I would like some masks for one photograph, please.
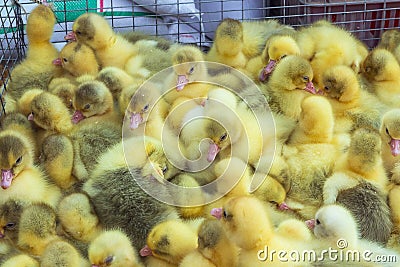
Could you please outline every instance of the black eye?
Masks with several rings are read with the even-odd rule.
[[[74,32],[79,35],[82,33],[79,31]]]
[[[11,230],[15,228],[16,224],[14,223],[7,223],[5,227],[6,230]]]
[[[370,72],[371,70],[371,68],[370,67],[366,67],[365,70],[365,72]]]
[[[86,104],[84,107],[85,110],[89,109],[91,105],[90,104]]]
[[[316,224],[319,225],[320,223],[319,219],[316,219]]]
[[[227,133],[224,133],[224,134],[220,136],[220,141],[224,141],[226,139],[227,135]]]
[[[113,262],[114,258],[115,257],[111,255],[109,256],[104,259],[104,263],[107,265],[109,265]]]
[[[194,67],[195,66],[191,67],[188,73],[188,74],[192,74],[194,71]]]
[[[329,87],[327,86],[326,86],[323,88],[327,91],[329,91]]]
[[[64,63],[65,62],[69,62],[68,61],[66,58],[63,58]]]
[[[386,128],[386,132],[389,136],[390,135],[389,132],[388,128]]]
[[[303,80],[308,81],[309,81],[309,77],[308,76],[304,76],[303,79]]]
[[[149,106],[149,104],[146,104],[143,109],[143,112],[146,112],[148,110]]]
[[[22,162],[22,156],[20,157],[16,160],[15,164],[18,165]]]
[[[228,216],[227,212],[224,210],[223,213],[223,217],[226,219]]]
[[[167,172],[168,168],[167,166],[164,166],[162,170],[163,174],[165,174]]]
[[[285,58],[287,55],[283,55],[279,58],[281,59]]]

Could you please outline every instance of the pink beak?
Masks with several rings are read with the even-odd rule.
[[[220,147],[219,149],[218,145],[213,142],[212,143],[211,142],[208,150],[207,161],[210,162],[214,161],[214,160],[216,156],[220,150]]]
[[[267,65],[263,68],[261,72],[260,71],[259,80],[262,82],[264,82],[272,72],[274,69],[276,65],[276,60],[270,60]]]
[[[176,86],[176,90],[179,91],[183,90],[185,86],[189,81],[186,77],[186,75],[178,75],[177,85]]]
[[[11,169],[9,170],[1,170],[1,177],[2,175],[1,182],[1,187],[4,189],[6,189],[10,187],[14,176]]]
[[[316,94],[316,90],[312,82],[310,81],[306,84],[306,88],[304,90],[310,93],[315,94]]]
[[[306,223],[306,224],[309,229],[312,230],[315,228],[315,219],[311,219],[304,222]]]
[[[397,156],[400,154],[400,140],[398,139],[394,139],[392,138],[389,144],[390,144],[391,151],[392,155],[396,157]]]
[[[57,58],[53,60],[52,63],[54,65],[58,66],[62,66],[62,63],[61,58]]]
[[[70,41],[77,41],[75,33],[72,31],[68,33],[64,38],[65,40]]]
[[[282,202],[278,207],[279,210],[289,210],[290,209],[288,205],[284,202]]]
[[[138,128],[139,126],[143,121],[143,119],[140,113],[132,113],[130,119],[130,129],[133,130]]]
[[[141,252],[139,252],[142,257],[144,257],[151,256],[152,254],[152,250],[146,245],[139,251]]]
[[[34,116],[33,113],[30,113],[27,118],[29,121],[33,121],[34,120]]]
[[[219,220],[222,218],[223,214],[223,209],[221,208],[213,208],[210,213],[212,216]]]
[[[73,115],[72,118],[72,122],[75,124],[79,123],[79,122],[85,118],[85,117],[81,111],[76,110]]]

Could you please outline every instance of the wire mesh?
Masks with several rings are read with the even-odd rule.
[[[7,83],[10,78],[10,73],[13,66],[24,57],[25,48],[23,24],[21,13],[21,8],[13,1],[5,0],[0,5],[0,22],[1,26],[0,31],[0,71],[0,118],[5,111],[5,104],[3,96]]]
[[[240,20],[276,19],[284,24],[291,25],[295,28],[308,25],[317,20],[325,19],[348,30],[372,48],[377,44],[383,31],[393,28],[399,28],[400,20],[400,1],[388,0],[260,0],[256,1],[250,0],[61,0],[47,0],[51,2],[58,22],[55,26],[52,41],[60,49],[65,43],[64,37],[72,28],[73,21],[80,15],[86,12],[95,12],[107,18],[116,32],[136,30],[153,35],[165,37],[177,42],[194,43],[200,46],[209,47],[212,43],[215,29],[224,18],[234,18]],[[1,12],[1,29],[0,34],[1,48],[1,82],[6,85],[9,72],[14,64],[23,58],[26,47],[26,37],[24,33],[27,17],[37,3],[29,0],[19,0],[21,7],[13,0],[5,0],[0,4]]]

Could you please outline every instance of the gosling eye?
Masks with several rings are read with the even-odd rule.
[[[21,156],[16,160],[15,164],[18,165],[22,162],[22,156]]]
[[[89,109],[91,105],[90,104],[86,104],[84,107],[85,110]]]
[[[371,67],[366,67],[365,70],[365,72],[370,72],[371,71]]]
[[[326,86],[325,85],[324,90],[329,91],[330,90],[328,86]]]
[[[7,230],[11,230],[15,228],[16,224],[14,223],[8,223],[5,225],[5,229]]]
[[[67,61],[68,63],[68,59],[66,58],[61,59],[66,63]]]
[[[113,261],[114,260],[114,256],[110,255],[111,256],[107,256],[104,260],[104,262],[106,265],[110,265]]]
[[[309,81],[309,77],[307,76],[303,76],[303,80],[308,82]]]
[[[168,168],[167,166],[164,166],[162,169],[163,174],[165,174],[167,172]]]
[[[226,218],[227,218],[228,215],[226,211],[224,209],[223,213],[223,217]]]
[[[232,215],[228,214],[228,211],[227,213],[225,209],[223,212],[223,215],[224,219],[228,220],[232,219]]]
[[[192,66],[189,71],[188,74],[193,74],[194,70],[194,66]]]
[[[320,220],[318,219],[316,219],[316,224],[319,225],[320,224]]]
[[[82,31],[76,31],[75,33],[79,35],[83,34],[80,32]]]
[[[143,108],[143,112],[146,112],[148,110],[149,106],[149,104],[146,104]]]
[[[224,133],[224,134],[220,136],[220,141],[224,141],[227,137],[227,133]]]
[[[281,59],[285,58],[287,55],[283,55],[279,58]]]
[[[389,132],[388,128],[386,128],[386,132],[389,136],[390,135]]]

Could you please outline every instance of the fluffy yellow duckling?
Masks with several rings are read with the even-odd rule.
[[[129,129],[129,130],[126,136],[132,136],[144,135],[153,137],[161,140],[163,131],[165,130],[164,125],[168,110],[168,105],[164,100],[160,93],[159,85],[151,82],[152,81],[148,81],[143,84],[140,87],[133,95],[125,112],[124,129]]]
[[[271,33],[277,32],[290,27],[281,25],[275,20],[251,21],[245,21],[241,22],[237,20],[229,18],[225,18],[218,26],[216,30],[213,45],[207,55],[206,60],[222,63],[238,69],[244,69],[249,59],[258,56],[261,52],[267,39]]]
[[[7,116],[3,116],[1,122],[1,130],[8,130],[8,129],[17,131],[29,139],[29,140],[34,147],[34,161],[36,161],[40,154],[40,150],[38,149],[38,145],[36,141],[36,134],[35,130],[33,126],[24,114],[13,112],[11,113],[7,113]]]
[[[4,203],[10,199],[14,199],[26,204],[27,204],[37,201],[42,201],[54,207],[56,206],[61,195],[60,189],[49,181],[40,168],[34,165],[33,162],[34,153],[32,144],[29,141],[23,134],[12,130],[5,130],[0,133],[0,166],[2,179],[1,180],[2,194],[1,192],[0,203]]]
[[[214,219],[207,219],[200,225],[198,233],[198,249],[188,254],[180,263],[179,267],[198,266],[210,267],[221,266],[219,267],[237,266],[239,250],[228,238],[220,222]]]
[[[68,108],[65,106],[60,98],[48,92],[43,92],[43,93],[36,95],[33,99],[30,106],[31,108],[31,112],[27,119],[33,121],[36,125],[45,130],[49,132],[66,133],[70,132],[72,129],[72,124],[69,113]]]
[[[102,82],[96,81],[88,81],[79,85],[75,92],[75,95],[73,99],[73,106],[75,111],[72,117],[72,122],[76,124],[82,121],[86,123],[94,123],[100,121],[109,121],[119,125],[121,124],[121,117],[118,111],[114,107],[113,97],[109,89]]]
[[[93,266],[97,266],[101,267],[105,266],[120,267],[130,266],[135,267],[143,267],[143,265],[140,261],[136,251],[132,246],[131,242],[125,233],[119,230],[109,230],[105,231],[95,238],[90,244],[88,251],[89,260]]]
[[[258,80],[262,82],[265,82],[274,69],[281,59],[289,55],[300,55],[300,49],[296,42],[294,38],[289,35],[276,35],[272,36],[268,39],[262,54],[250,60],[246,66],[246,70],[247,70],[251,73],[254,80]]]
[[[243,52],[243,48],[244,44],[243,35],[244,35],[243,26],[241,22],[237,20],[229,18],[226,18],[219,24],[217,28],[215,33],[214,42],[212,47],[208,53],[206,59],[208,61],[213,61],[225,64],[235,68],[244,68],[247,62],[247,58]]]
[[[64,231],[75,239],[88,243],[90,242],[100,234],[102,230],[102,227],[90,201],[89,197],[87,195],[80,193],[74,193],[63,198],[58,205],[57,214]]]
[[[73,32],[69,33],[64,39],[76,40],[87,45],[93,49],[99,62],[102,67],[112,66],[121,68],[131,75],[139,75],[147,78],[150,74],[150,71],[142,67],[143,63],[143,59],[139,52],[139,48],[121,36],[116,34],[108,23],[106,19],[95,13],[87,13],[80,16],[74,21],[73,28]]]
[[[52,64],[52,60],[58,56],[58,51],[50,41],[56,21],[54,14],[50,7],[42,5],[37,5],[29,15],[26,26],[26,30],[28,41],[28,46],[26,58],[13,69],[12,74],[12,78],[8,84],[7,89],[6,100],[12,100],[7,102],[17,101],[22,95],[26,91],[32,88],[39,88],[45,91],[52,77],[56,67]]]
[[[47,245],[40,258],[40,266],[45,267],[52,267],[56,266],[61,267],[85,267],[89,266],[89,262],[81,256],[77,250],[72,245],[67,242],[60,240],[51,242],[49,245]]]
[[[19,203],[18,200],[11,199],[6,202],[0,206],[0,237],[3,239],[10,240],[14,246],[17,244],[18,238],[20,217],[23,210],[23,206],[22,203]]]
[[[206,160],[212,162],[218,153],[222,158],[228,156],[234,156],[239,158],[253,166],[259,161],[261,152],[264,146],[268,146],[264,142],[266,138],[263,134],[263,129],[260,129],[257,119],[254,113],[241,103],[240,99],[233,93],[226,89],[218,88],[209,92],[207,101],[204,108],[204,115],[213,120],[206,120],[204,127],[207,133],[207,137],[211,139]]]
[[[191,99],[205,98],[210,87],[210,85],[204,82],[208,80],[207,67],[204,61],[204,55],[199,48],[192,46],[182,46],[175,50],[172,56],[172,72],[167,79],[165,86],[166,88],[164,96],[165,100],[170,104],[173,104],[179,97]],[[200,104],[201,100],[197,103]]]
[[[88,46],[82,43],[74,42],[70,42],[65,45],[61,50],[58,58],[53,60],[53,64],[57,66],[61,66],[64,71],[74,77],[78,77],[87,74],[95,76],[98,74],[100,68],[93,50]]]
[[[305,97],[316,93],[312,80],[313,80],[313,70],[310,64],[304,59],[299,56],[292,55],[284,58],[280,62],[276,67],[265,86],[262,87],[266,95],[270,97],[269,103],[273,111],[284,114],[286,116],[297,120],[299,118],[301,111],[301,102]]]
[[[76,177],[72,174],[73,170],[74,158],[74,149],[71,140],[67,137],[61,134],[54,134],[47,137],[43,140],[41,153],[40,158],[41,164],[46,172],[53,181],[61,188],[65,190],[70,188],[78,181]]]
[[[227,234],[228,238],[240,248],[238,266],[265,266],[272,262],[276,266],[285,266],[289,263],[284,263],[279,261],[275,258],[271,258],[269,252],[265,260],[258,259],[259,251],[265,249],[266,243],[268,246],[268,250],[285,250],[289,251],[293,249],[297,250],[306,248],[307,244],[295,238],[289,238],[285,235],[275,232],[274,228],[262,202],[256,198],[252,197],[237,197],[229,200],[222,208],[214,209],[212,212],[215,217],[219,218],[223,228]],[[293,266],[301,265],[303,263],[293,263]],[[247,230],[252,228],[252,232]],[[306,228],[305,223],[303,228]]]
[[[370,52],[363,62],[362,67],[362,74],[365,79],[370,83],[370,89],[378,98],[381,102],[388,106],[392,108],[399,108],[400,76],[400,66],[392,53],[385,49],[377,48]]]
[[[361,89],[361,86],[357,76],[351,68],[346,66],[333,66],[325,71],[322,76],[322,89],[327,97],[332,107],[335,117],[335,133],[348,133],[358,127],[363,127],[378,128],[380,121],[379,114],[383,108],[377,100],[370,94],[364,90]]]
[[[396,183],[400,183],[400,168],[397,166],[400,159],[397,157],[400,153],[400,133],[399,129],[400,121],[400,109],[392,109],[387,112],[383,115],[381,124],[380,133],[382,144],[382,160],[388,176],[390,177],[392,182]]]
[[[299,45],[302,57],[310,61],[314,72],[314,80],[318,87],[322,89],[321,82],[321,76],[327,68],[338,65],[344,65],[350,67],[357,73],[360,72],[361,64],[368,52],[367,48],[349,32],[344,29],[325,21],[317,22],[313,25],[303,28],[299,30],[296,38]]]
[[[198,247],[198,240],[196,233],[186,224],[180,221],[174,220],[167,220],[156,225],[149,233],[147,239],[147,245],[143,247],[140,251],[141,256],[153,256],[172,264],[178,265],[186,255],[194,250]]]
[[[54,241],[59,239],[56,233],[56,214],[54,209],[50,206],[44,203],[39,202],[25,207],[22,212],[21,215],[18,228],[18,241],[17,246],[22,250],[30,254],[37,256],[41,256],[45,250],[47,245]]]

